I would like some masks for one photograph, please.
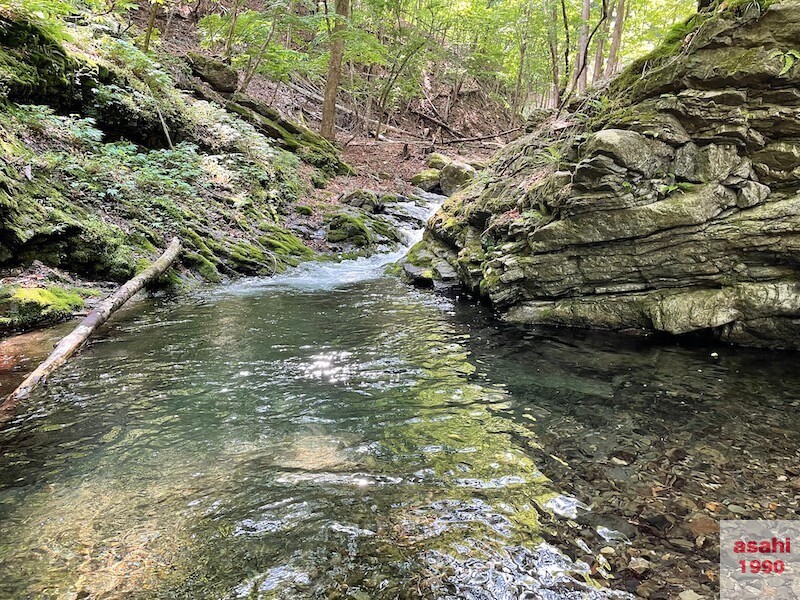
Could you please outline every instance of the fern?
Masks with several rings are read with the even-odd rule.
[[[779,50],[775,50],[770,55],[771,58],[781,57],[783,61],[783,67],[778,76],[782,76],[788,73],[795,65],[800,58],[800,51],[796,50],[790,50],[786,52],[782,52]]]

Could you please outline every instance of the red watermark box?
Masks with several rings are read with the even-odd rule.
[[[800,521],[725,520],[720,522],[720,600],[761,600],[767,598],[777,600],[792,600],[800,598]]]

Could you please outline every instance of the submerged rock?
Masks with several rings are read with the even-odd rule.
[[[693,17],[696,32],[690,44],[672,41],[626,71],[608,88],[610,111],[579,119],[551,134],[541,129],[508,145],[493,161],[489,176],[463,190],[474,174],[449,162],[440,176],[443,192],[454,194],[430,223],[424,239],[406,261],[412,267],[436,277],[445,270],[434,267],[434,259],[445,262],[463,285],[492,302],[512,322],[682,334],[701,333],[739,344],[800,349],[800,279],[797,274],[800,234],[800,66],[786,68],[783,58],[800,38],[800,0],[787,0],[765,6],[755,2]]]

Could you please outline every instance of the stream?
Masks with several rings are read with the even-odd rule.
[[[800,377],[796,355],[653,342],[586,333],[521,329],[499,323],[485,308],[466,300],[414,289],[382,272],[399,254],[339,263],[314,263],[274,278],[252,279],[171,300],[146,300],[119,316],[12,419],[0,425],[0,598],[355,598],[580,599],[629,598],[642,586],[694,589],[714,598],[719,518],[797,518],[800,459]]]

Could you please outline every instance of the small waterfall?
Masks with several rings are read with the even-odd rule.
[[[437,211],[447,197],[417,190],[414,199],[393,203],[383,216],[396,227],[402,238],[402,246],[393,251],[377,253],[367,257],[362,257],[335,262],[329,261],[310,261],[279,275],[266,278],[254,278],[226,287],[226,291],[234,290],[238,293],[260,290],[264,288],[288,288],[315,291],[336,288],[359,282],[378,278],[383,275],[386,267],[402,258],[411,246],[421,240],[427,220]]]

